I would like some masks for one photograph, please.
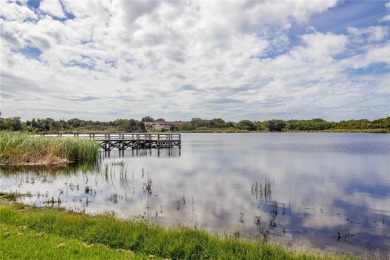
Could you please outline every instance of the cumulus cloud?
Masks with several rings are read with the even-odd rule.
[[[347,29],[350,34],[354,39],[355,40],[362,42],[366,41],[369,43],[379,42],[384,40],[388,38],[389,34],[389,28],[384,26],[369,26],[371,27],[362,28],[358,28],[350,27]]]
[[[59,0],[44,0],[40,2],[40,6],[39,9],[45,13],[60,18],[65,18],[65,15],[62,9],[62,8],[61,4]]]
[[[37,19],[37,15],[30,9],[27,6],[18,4],[13,2],[9,2],[5,0],[1,0],[0,5],[3,8],[0,8],[0,17],[4,17],[8,20],[14,20],[23,21],[29,19]]]
[[[222,4],[218,1],[92,1],[46,1],[39,2],[39,7],[30,6],[27,2],[15,2],[3,1],[1,11],[2,63],[2,80],[8,75],[26,82],[26,86],[39,86],[39,90],[29,91],[30,102],[19,104],[9,95],[26,95],[26,88],[15,81],[1,81],[3,116],[23,115],[29,118],[42,116],[33,108],[47,109],[48,116],[62,119],[61,113],[50,112],[52,106],[60,106],[74,113],[73,117],[90,118],[98,108],[104,112],[92,117],[98,120],[113,119],[113,103],[119,116],[138,118],[147,114],[159,117],[161,112],[170,119],[190,119],[194,117],[223,117],[228,120],[238,120],[245,118],[260,120],[276,116],[288,118],[299,113],[302,117],[318,117],[319,113],[328,119],[347,118],[359,114],[346,111],[336,116],[333,111],[325,112],[322,108],[342,103],[352,111],[348,88],[360,89],[363,98],[365,89],[369,81],[357,82],[359,77],[351,75],[350,71],[369,67],[375,64],[389,64],[386,53],[389,35],[387,27],[375,24],[363,27],[350,26],[342,33],[316,31],[314,27],[308,31],[298,29],[313,26],[309,23],[314,16],[337,9],[338,1],[229,1]],[[380,99],[379,93],[386,83],[386,78],[375,75],[378,93],[375,99]],[[377,118],[387,111],[379,109],[377,114],[362,114],[361,117]],[[43,95],[46,101],[38,104],[34,101]],[[319,106],[319,100],[327,100],[328,105]],[[380,70],[383,74],[387,65],[383,65]],[[102,99],[89,99],[98,96]]]

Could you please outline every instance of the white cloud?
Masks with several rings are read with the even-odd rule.
[[[23,21],[27,19],[37,19],[37,15],[31,10],[28,7],[19,5],[11,2],[9,3],[5,0],[1,0],[0,5],[0,13],[0,17],[3,17],[8,20],[16,20]]]
[[[343,60],[341,63],[345,65],[346,67],[356,69],[364,68],[374,64],[381,63],[385,63],[388,67],[390,64],[390,44],[386,43],[379,46],[369,46],[364,53],[357,55],[354,56],[348,59]]]
[[[380,20],[383,22],[390,21],[390,15],[387,15],[385,16]]]
[[[40,7],[54,17],[64,17],[64,10],[75,18],[59,21],[48,15],[26,21],[26,17],[38,16],[28,7],[12,3],[4,3],[2,26],[2,78],[7,78],[7,85],[2,85],[4,95],[22,96],[27,89],[18,86],[18,80],[37,86],[39,90],[29,92],[30,99],[19,105],[13,98],[2,99],[3,115],[23,114],[27,117],[37,117],[34,107],[43,109],[55,104],[77,117],[91,118],[98,104],[104,113],[92,117],[102,120],[113,118],[111,103],[115,103],[117,114],[129,117],[138,117],[149,114],[165,113],[173,119],[189,119],[194,116],[205,117],[224,117],[228,120],[237,120],[244,117],[259,120],[256,114],[274,114],[287,118],[292,111],[315,117],[322,110],[313,104],[325,95],[336,93],[348,100],[348,87],[354,87],[354,79],[349,78],[346,71],[378,62],[386,62],[386,47],[382,44],[388,37],[388,31],[386,27],[349,28],[346,35],[342,34],[319,32],[291,35],[290,30],[308,23],[312,16],[335,6],[336,1],[313,1],[309,2],[293,1],[234,2],[202,1],[173,2],[135,1],[77,1],[64,0],[57,4],[57,10],[42,3]],[[38,58],[28,54],[30,47],[38,48],[42,52]],[[38,104],[35,99],[41,97],[43,92],[48,97]],[[384,80],[377,83],[376,89],[383,88]],[[52,117],[62,118],[61,114],[53,112]],[[301,106],[306,106],[309,112],[300,111]]]
[[[354,39],[353,40],[362,42],[366,41],[370,43],[383,41],[384,40],[389,37],[389,28],[384,26],[369,26],[371,27],[362,28],[358,28],[350,27],[347,29],[348,31]]]
[[[59,0],[42,0],[40,3],[39,9],[48,14],[59,18],[65,18],[65,15],[62,8],[61,4]]]
[[[306,34],[302,36],[302,40],[307,46],[307,48],[304,48],[305,55],[304,59],[308,60],[313,59],[313,60],[320,59],[324,59],[331,58],[332,55],[338,54],[345,50],[347,42],[347,37],[343,35],[336,35],[329,33],[327,34],[318,33],[314,34]]]

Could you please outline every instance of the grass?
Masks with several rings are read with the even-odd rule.
[[[66,238],[53,234],[28,229],[27,226],[21,226],[17,227],[9,225],[0,224],[0,246],[1,250],[0,257],[2,259],[146,259],[146,257],[127,250],[116,250],[100,244],[89,244],[74,238]],[[24,248],[20,248],[22,244]]]
[[[294,253],[281,246],[260,242],[246,241],[232,237],[217,237],[200,230],[184,228],[166,229],[140,221],[120,221],[109,215],[91,216],[80,213],[75,213],[56,208],[39,208],[26,206],[16,203],[0,205],[0,225],[2,238],[0,244],[6,259],[12,258],[15,253],[15,258],[26,258],[30,255],[19,251],[27,250],[34,256],[35,251],[42,251],[36,258],[49,258],[58,259],[56,254],[59,249],[66,251],[68,259],[74,258],[89,257],[89,254],[97,254],[99,259],[104,259],[105,252],[116,252],[120,251],[138,256],[153,256],[174,259],[316,259],[319,255],[307,253]],[[100,246],[91,246],[98,252],[83,252],[85,245],[102,245]],[[324,255],[320,257],[327,259],[334,259],[334,257]],[[36,238],[38,234],[44,234],[43,237]],[[28,230],[25,234],[20,229]],[[347,259],[347,257],[340,257],[337,259]]]
[[[369,129],[346,129],[332,128],[330,129],[322,131],[325,132],[330,132],[339,133],[337,132],[344,133],[390,133],[390,130],[385,128]]]
[[[11,132],[0,132],[0,164],[6,165],[25,164],[57,164],[73,162],[87,163],[91,163],[96,161],[98,157],[99,144],[92,140],[72,138],[63,138],[53,137],[37,136],[25,133]]]

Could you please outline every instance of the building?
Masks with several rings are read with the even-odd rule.
[[[170,130],[172,126],[176,127],[184,123],[185,122],[179,121],[153,121],[151,122],[144,122],[146,130],[149,131],[155,131]]]

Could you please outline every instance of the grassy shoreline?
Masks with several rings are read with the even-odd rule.
[[[115,219],[111,214],[92,216],[81,213],[76,213],[57,208],[40,208],[27,206],[8,200],[4,203],[4,196],[0,203],[0,243],[5,259],[12,258],[26,258],[31,254],[36,254],[37,248],[42,251],[39,257],[45,259],[53,257],[57,259],[88,258],[95,257],[99,259],[105,259],[105,255],[111,252],[117,254],[110,259],[140,258],[199,259],[315,259],[319,258],[326,259],[352,259],[347,256],[334,256],[312,252],[307,253],[290,251],[279,245],[275,245],[258,241],[247,241],[229,236],[217,237],[204,231],[185,228],[166,229],[140,221],[126,221]]]
[[[37,165],[68,164],[72,162],[89,163],[97,162],[96,161],[98,157],[99,144],[92,140],[79,139],[73,138],[63,138],[39,136],[32,135],[27,133],[9,132],[0,132],[0,165]]]

